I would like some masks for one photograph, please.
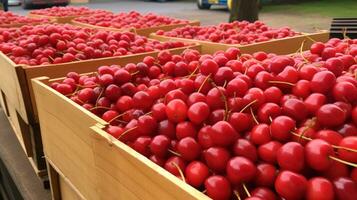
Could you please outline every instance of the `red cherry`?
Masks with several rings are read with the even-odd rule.
[[[346,118],[346,115],[344,111],[339,107],[333,104],[326,104],[322,106],[321,106],[317,112],[316,114],[318,122],[322,125],[328,127],[333,127],[338,126],[343,124]]]
[[[227,163],[230,158],[230,154],[225,148],[217,147],[211,147],[204,152],[204,158],[206,163],[209,168],[213,170],[218,172],[222,172],[225,171]]]
[[[277,198],[276,194],[268,188],[262,187],[258,187],[256,188],[251,192],[251,196],[258,197],[259,197],[265,200],[276,200]]]
[[[284,170],[279,173],[276,179],[275,184],[275,188],[278,194],[282,197],[286,199],[302,199],[305,195],[307,187],[307,181],[305,177],[299,174],[290,171]]]
[[[353,163],[357,163],[357,152],[355,152],[346,149],[351,149],[356,150],[357,150],[357,136],[350,136],[344,138],[340,141],[338,146],[343,147],[338,149],[338,156],[343,160],[348,161]],[[347,148],[345,149],[343,148]]]
[[[161,157],[165,157],[168,151],[168,149],[170,145],[170,140],[167,136],[163,135],[157,135],[151,140],[150,147],[151,152],[155,155]]]
[[[309,200],[333,200],[334,198],[334,193],[333,184],[328,180],[324,178],[320,177],[316,177],[309,180],[307,186],[306,199]]]
[[[277,170],[274,165],[273,165],[266,163],[262,163],[257,165],[257,171],[255,179],[255,184],[259,186],[263,186],[270,187],[274,185],[275,180],[277,172]]]
[[[188,113],[188,117],[190,120],[192,122],[196,124],[200,124],[205,121],[208,117],[210,113],[210,111],[209,107],[206,103],[202,102],[197,102],[190,106],[187,113]]]
[[[333,181],[335,192],[337,199],[342,200],[353,200],[356,198],[357,194],[357,183],[350,179],[346,177],[342,177],[338,178]]]
[[[239,135],[235,130],[228,122],[224,121],[219,121],[212,126],[213,132],[213,133],[211,136],[213,141],[215,145],[220,146],[229,146],[233,144],[235,140],[239,137]]]
[[[194,161],[189,164],[188,165],[185,170],[186,179],[187,183],[197,188],[201,186],[208,177],[210,173],[208,167],[203,163],[198,161]]]
[[[185,171],[186,165],[185,161],[181,158],[177,156],[172,156],[174,157],[171,157],[165,162],[164,167],[167,171],[176,176],[181,178],[181,175],[179,171],[180,169],[183,173],[184,169]]]
[[[334,85],[336,81],[336,77],[335,76],[332,72],[328,71],[320,71],[322,72],[317,72],[313,77],[310,84],[311,88],[312,91],[315,92],[324,94],[328,92]]]
[[[180,154],[182,158],[188,161],[191,161],[195,159],[199,156],[201,152],[201,148],[199,144],[196,141],[196,140],[190,137],[185,137],[178,142],[177,146],[177,150],[179,154]]]
[[[217,72],[219,67],[217,63],[213,60],[209,59],[204,60],[201,64],[200,71],[203,75],[208,75],[212,74],[213,75]]]
[[[205,149],[209,148],[213,146],[213,142],[211,136],[212,131],[212,127],[208,125],[203,127],[199,130],[197,137],[198,142],[201,146],[204,150]]]
[[[169,102],[166,107],[166,114],[169,120],[176,123],[181,122],[185,120],[187,116],[187,105],[183,101],[179,99],[176,99]]]
[[[133,149],[140,153],[141,154],[145,156],[150,156],[150,150],[149,146],[151,142],[151,138],[147,136],[141,136],[143,137],[139,137],[134,141],[133,145]]]
[[[278,150],[282,145],[282,144],[276,141],[271,141],[269,142],[264,144],[258,147],[258,154],[261,159],[266,162],[274,164],[276,163],[277,152]]]
[[[244,139],[239,139],[234,143],[233,148],[234,155],[238,156],[242,156],[249,159],[253,162],[256,162],[257,158],[257,150],[255,146],[248,140]]]
[[[271,138],[269,126],[266,124],[257,124],[259,125],[254,126],[252,130],[251,129],[250,138],[251,142],[257,145],[261,145],[266,143],[272,140],[271,139]]]
[[[207,193],[207,195],[214,200],[229,200],[231,196],[232,192],[231,186],[229,182],[225,177],[217,175],[213,175],[215,176],[211,176],[205,180],[205,186]]]
[[[307,143],[305,147],[305,156],[307,164],[312,168],[320,171],[328,169],[331,165],[332,161],[329,157],[334,155],[334,152],[332,146],[328,143],[322,140],[318,139],[314,139]]]
[[[277,160],[280,167],[285,170],[289,170],[294,172],[298,172],[302,170],[304,167],[304,148],[300,143],[294,142],[289,142],[287,143],[286,143],[278,150],[277,155]]]
[[[186,122],[181,122],[177,124],[176,129],[176,138],[179,140],[184,139],[182,138],[189,137],[196,138],[197,132],[195,125],[191,122],[185,121]]]
[[[287,141],[291,136],[290,130],[291,131],[293,131],[296,125],[294,120],[289,117],[285,116],[279,116],[274,119],[271,124],[270,127],[272,137],[280,141]]]
[[[237,156],[239,157],[234,157],[229,160],[227,164],[226,171],[228,179],[234,184],[242,183],[251,181],[254,178],[257,171],[256,166],[249,159],[242,157]]]

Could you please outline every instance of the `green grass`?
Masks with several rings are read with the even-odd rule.
[[[267,13],[278,12],[294,14],[315,14],[323,16],[332,17],[357,17],[357,0],[318,0],[314,1],[292,4],[270,5],[263,6],[262,13]]]

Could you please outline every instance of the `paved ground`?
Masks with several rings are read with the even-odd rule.
[[[196,2],[195,0],[184,0],[172,1],[164,3],[160,3],[151,1],[135,0],[97,0],[85,5],[92,8],[105,9],[115,12],[136,10],[142,12],[153,12],[167,15],[184,19],[197,19],[201,21],[203,25],[217,24],[218,23],[228,21],[229,12],[223,7],[214,7],[210,10],[201,10],[197,9]],[[265,12],[264,7],[260,14],[260,19],[269,25],[275,27],[289,26],[298,31],[312,32],[316,29],[327,29],[331,19],[327,17],[308,15],[299,15],[294,13],[278,12],[271,13]],[[15,7],[10,7],[10,10],[20,14],[26,14],[28,11],[23,10],[19,5]]]

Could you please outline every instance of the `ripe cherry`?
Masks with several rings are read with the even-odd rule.
[[[230,158],[230,153],[225,148],[217,147],[212,147],[208,149],[203,153],[205,161],[208,167],[213,170],[218,172],[222,172],[225,171],[227,163]]]
[[[328,169],[331,165],[333,161],[328,157],[334,155],[334,152],[332,146],[328,143],[322,140],[318,139],[314,139],[307,143],[305,147],[305,156],[307,164],[312,168],[320,171]]]
[[[251,181],[255,176],[257,171],[256,167],[253,162],[248,159],[244,157],[237,156],[230,159],[227,164],[226,171],[228,179],[234,184],[237,184]]]
[[[192,122],[196,124],[200,124],[205,121],[208,117],[210,113],[210,111],[209,107],[206,103],[202,102],[197,102],[190,106],[187,112],[188,117],[190,120]]]
[[[183,101],[179,99],[175,99],[171,101],[166,105],[166,114],[169,120],[176,123],[181,122],[185,120],[187,116],[187,106],[184,101]]]
[[[304,167],[304,159],[305,161],[304,154],[304,148],[300,143],[294,142],[289,142],[287,143],[286,143],[278,150],[277,155],[277,159],[278,163],[281,168],[282,169],[289,170],[294,172],[298,172],[302,170]]]
[[[203,163],[199,161],[194,161],[187,165],[187,166],[185,170],[185,176],[187,183],[197,188],[201,186],[208,177],[210,173],[209,170],[209,168]]]
[[[307,188],[307,181],[305,177],[299,174],[286,170],[284,170],[279,173],[276,179],[275,184],[275,188],[278,194],[282,197],[286,199],[302,199],[305,195]]]
[[[194,138],[190,137],[185,137],[178,142],[177,146],[177,150],[181,157],[187,161],[191,161],[195,159],[199,156],[201,152],[201,148]]]
[[[207,178],[205,182],[205,186],[207,193],[208,196],[214,200],[229,200],[231,196],[232,192],[231,186],[229,182],[224,176],[215,175]]]
[[[212,128],[213,132],[211,136],[213,141],[215,145],[220,146],[229,146],[233,144],[235,140],[239,137],[239,135],[235,130],[228,122],[224,121],[220,121],[216,123],[212,126]]]
[[[307,186],[306,199],[309,200],[333,200],[334,198],[334,191],[333,184],[328,180],[324,178],[320,177],[316,177],[309,180]]]

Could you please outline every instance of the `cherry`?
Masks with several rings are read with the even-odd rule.
[[[206,179],[204,184],[207,192],[207,195],[214,200],[226,200],[230,199],[232,192],[231,186],[229,182],[225,177],[217,175],[213,175],[215,176],[211,176]]]
[[[333,181],[335,192],[337,198],[342,200],[354,200],[357,195],[357,183],[352,180],[346,177],[339,177]]]
[[[199,161],[192,161],[192,162],[188,164],[185,170],[186,179],[187,183],[197,188],[201,186],[208,177],[210,173],[209,170],[209,168],[203,163]]]
[[[118,138],[124,131],[124,129],[118,126],[109,126],[106,130],[109,134],[116,138]]]
[[[239,137],[239,135],[235,130],[228,122],[224,121],[220,121],[216,123],[215,123],[212,127],[213,132],[211,136],[213,141],[215,145],[220,146],[229,146],[233,144],[235,140]]]
[[[241,132],[250,129],[250,128],[252,124],[252,119],[250,115],[245,113],[241,113],[235,112],[231,114],[228,121],[234,128],[237,132]]]
[[[124,112],[133,108],[133,99],[129,96],[125,96],[125,95],[118,98],[118,100],[116,102],[116,107],[120,112]]]
[[[227,96],[226,93],[225,89],[221,87],[216,87],[218,88],[213,88],[208,92],[206,97],[207,103],[210,107],[213,110],[223,108],[225,104],[225,97]]]
[[[274,86],[273,86],[271,87],[270,87],[264,90],[265,101],[267,102],[276,103],[274,104],[279,104],[281,99],[283,95],[281,90],[278,88]]]
[[[300,143],[294,142],[289,142],[284,144],[284,145],[280,147],[277,153],[277,159],[278,163],[281,168],[282,169],[297,172],[301,171],[304,167],[304,148]]]
[[[190,137],[185,137],[178,142],[177,146],[177,150],[181,157],[187,161],[191,161],[195,159],[199,156],[201,152],[201,148],[194,138]]]
[[[273,119],[281,114],[281,107],[274,103],[265,103],[259,108],[258,113],[258,118],[260,122],[265,123],[270,123],[270,120]],[[289,110],[290,113],[292,111],[286,108],[289,106],[285,106],[284,108],[283,106],[283,110]],[[288,103],[283,104],[286,105],[288,105]]]
[[[213,60],[209,59],[204,60],[201,64],[200,68],[200,72],[204,75],[208,75],[213,74],[213,75],[218,71],[219,67],[217,63]]]
[[[95,95],[93,89],[89,88],[85,88],[81,90],[78,93],[78,97],[80,101],[85,102],[93,102],[95,98]]]
[[[338,156],[343,160],[348,161],[353,163],[357,163],[357,136],[350,136],[344,138],[340,141],[338,146],[343,147],[338,149]],[[347,150],[348,149],[353,149],[355,151]],[[344,148],[348,148],[346,149],[344,149]]]
[[[266,163],[262,163],[257,165],[257,172],[255,178],[255,184],[259,186],[264,186],[269,187],[274,185],[275,180],[277,172],[277,170],[274,165],[273,165]]]
[[[272,137],[280,141],[287,141],[291,136],[290,130],[291,131],[295,128],[295,124],[296,125],[294,120],[287,116],[282,116],[284,115],[274,118],[270,126],[271,133]]]
[[[152,115],[153,117],[159,121],[162,121],[166,119],[167,118],[166,113],[166,105],[162,103],[156,103],[158,104],[154,104],[151,109]]]
[[[307,184],[306,199],[309,200],[330,200],[334,199],[334,193],[333,184],[328,180],[324,178],[320,177],[317,177],[310,179]]]
[[[185,120],[187,116],[187,106],[184,101],[183,101],[179,99],[175,99],[171,101],[166,105],[166,114],[169,120],[176,123],[181,122]]]
[[[149,145],[151,144],[151,138],[147,136],[141,136],[136,139],[133,144],[133,149],[134,149],[141,154],[145,156],[150,156],[151,152],[150,151]]]
[[[277,198],[275,193],[268,188],[262,187],[258,187],[254,189],[251,193],[252,196],[255,197],[259,197],[265,200],[276,200]]]
[[[338,126],[343,124],[346,118],[346,114],[345,113],[341,108],[336,105],[332,104],[325,104],[319,108],[316,114],[318,122],[322,125],[328,127],[333,127]]]
[[[234,143],[233,147],[233,151],[234,155],[238,156],[242,156],[249,159],[253,162],[256,162],[257,158],[257,150],[255,146],[248,140],[244,139],[239,139]]]
[[[311,90],[314,92],[316,92],[324,94],[328,92],[334,85],[336,81],[336,77],[335,76],[332,72],[328,71],[320,71],[322,72],[317,72],[313,77],[310,83]]]
[[[256,167],[253,162],[248,159],[244,157],[237,156],[230,159],[227,164],[226,171],[228,179],[234,184],[242,183],[251,181],[254,178],[257,171]]]
[[[73,91],[73,87],[72,89],[71,85],[67,84],[58,84],[55,88],[57,91],[64,95],[67,95],[72,93]]]
[[[351,103],[357,102],[357,87],[351,83],[347,82],[338,82],[340,83],[336,83],[333,88],[333,95],[335,99],[335,100],[340,101]]]
[[[338,145],[343,138],[340,134],[336,132],[331,130],[325,129],[326,130],[321,130],[317,132],[314,136],[314,138],[319,139],[321,139],[333,145]]]
[[[185,122],[181,122],[176,125],[176,138],[180,140],[186,137],[189,137],[196,138],[197,134],[197,131],[195,126],[192,122],[184,121]]]
[[[205,149],[206,149],[213,146],[213,143],[211,135],[212,131],[212,127],[208,125],[203,127],[199,130],[197,137],[198,142],[204,150]]]
[[[187,112],[188,117],[190,120],[192,122],[196,124],[200,124],[205,121],[208,117],[210,112],[209,106],[206,103],[202,102],[198,102],[193,104],[189,107],[189,108]]]
[[[226,91],[228,96],[232,97],[235,96],[242,97],[248,90],[248,84],[246,82],[239,78],[236,78],[230,81],[229,81],[226,87]]]
[[[277,152],[279,148],[283,145],[282,144],[276,141],[271,141],[269,142],[264,144],[258,147],[258,154],[260,158],[264,161],[269,163],[274,164],[276,163]]]
[[[195,92],[191,94],[188,97],[187,102],[186,102],[188,106],[190,106],[198,102],[202,102],[206,103],[206,96],[200,93]]]
[[[252,130],[251,129],[250,138],[251,142],[257,145],[261,145],[269,142],[270,140],[271,142],[271,138],[269,126],[266,124],[259,124],[255,126],[254,126]]]
[[[302,199],[305,195],[307,188],[307,181],[305,177],[299,174],[286,170],[284,170],[279,173],[276,179],[275,184],[275,188],[278,194],[282,197],[286,199]]]
[[[151,98],[148,93],[143,91],[139,91],[135,93],[132,98],[133,98],[133,101],[134,107],[139,109],[146,110],[150,109],[153,102],[152,96]]]
[[[328,169],[331,165],[332,161],[329,157],[334,155],[334,152],[332,146],[328,143],[320,139],[314,139],[307,143],[305,147],[305,156],[307,164],[312,168],[320,171]]]
[[[208,167],[213,170],[218,172],[222,172],[225,171],[228,160],[229,162],[230,157],[230,153],[225,148],[217,147],[210,147],[203,153],[205,161]]]
[[[138,117],[138,125],[137,132],[138,130],[141,134],[142,135],[147,135],[149,136],[153,134],[157,130],[158,124],[156,120],[156,119],[151,116],[145,115]]]
[[[313,44],[312,44],[310,48],[310,52],[313,54],[321,54],[325,47],[325,44],[321,42],[317,42]]]
[[[172,156],[165,162],[164,167],[167,171],[176,176],[179,177],[181,176],[180,171],[183,172],[185,170],[186,166],[186,165],[185,161],[181,158],[177,156]],[[181,178],[183,178],[182,176]]]
[[[160,134],[165,135],[171,139],[174,139],[176,134],[175,133],[176,127],[175,129],[175,124],[168,120],[164,120],[160,122],[159,121],[158,128],[158,134]]]
[[[304,103],[306,108],[311,114],[315,114],[320,107],[325,104],[326,100],[326,96],[322,94],[318,93],[311,93],[304,101]]]

